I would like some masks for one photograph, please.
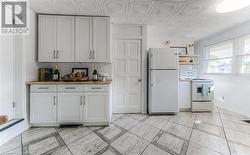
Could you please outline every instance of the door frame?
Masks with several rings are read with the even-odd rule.
[[[141,42],[141,84],[140,107],[140,111],[142,114],[146,114],[147,112],[147,53],[148,49],[147,42],[147,25],[145,24],[112,24],[112,27],[118,27],[114,30],[116,31],[112,31],[112,41],[117,39],[122,40],[140,40]],[[125,36],[123,32],[119,33],[119,30],[128,32],[126,34]],[[113,80],[114,76],[112,73],[112,78]],[[113,52],[112,50],[112,54],[113,56]]]

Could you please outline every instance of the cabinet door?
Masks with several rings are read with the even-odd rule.
[[[82,122],[83,114],[82,116],[83,110],[82,106],[83,102],[83,94],[79,93],[58,93],[58,123],[75,123]]]
[[[55,52],[56,48],[56,18],[55,16],[45,15],[39,15],[38,18],[38,61],[41,62],[55,62],[56,60]]]
[[[93,17],[93,48],[94,54],[93,52],[94,58],[93,62],[110,62],[110,53],[111,55],[110,48],[110,20],[109,18],[99,17]]]
[[[56,17],[57,25],[57,38],[56,36],[57,44],[57,51],[56,55],[58,63],[59,62],[74,62],[74,17],[72,16],[58,16]]]
[[[84,112],[84,122],[89,122],[93,123],[98,122],[108,122],[109,120],[109,101],[108,94],[106,93],[86,93],[84,97],[85,97]]]
[[[91,54],[92,48],[92,17],[75,17],[75,62],[92,62]]]
[[[33,123],[37,123],[52,124],[56,123],[56,100],[57,94],[55,93],[33,93],[31,94],[30,111],[30,122]]]

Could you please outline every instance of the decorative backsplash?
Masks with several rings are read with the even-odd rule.
[[[72,68],[86,68],[90,69],[87,71],[89,72],[88,75],[90,79],[92,78],[92,74],[95,66],[99,74],[100,73],[107,73],[109,74],[108,79],[111,79],[112,75],[112,65],[107,63],[38,63],[38,67],[41,68],[55,68],[53,67],[57,66],[61,76],[68,74],[72,72]]]

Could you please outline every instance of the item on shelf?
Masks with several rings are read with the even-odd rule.
[[[108,76],[110,75],[107,73],[99,73],[99,75],[98,76],[100,81],[106,81]]]
[[[197,63],[196,60],[196,58],[199,56],[195,55],[179,55],[179,64],[182,65],[193,65]]]
[[[77,73],[72,73],[64,75],[61,79],[64,81],[68,82],[77,81],[87,81],[88,79],[88,77],[87,77],[83,74],[79,72],[75,72]]]
[[[60,74],[58,69],[56,65],[55,68],[55,69],[53,73],[53,80],[55,81],[59,81],[60,79]]]
[[[188,55],[187,48],[188,47],[180,46],[172,46],[169,48],[175,48],[179,49],[179,55]]]
[[[97,81],[98,79],[98,73],[96,69],[96,67],[93,72],[92,79],[93,81]]]
[[[180,54],[179,58],[179,62],[183,63],[181,62],[186,63],[187,63],[191,62],[192,58],[188,56],[181,56]]]
[[[62,77],[61,79],[64,81],[70,81],[68,82],[72,81],[76,81],[76,77],[75,76],[72,72],[71,74],[67,74]]]
[[[81,73],[81,76],[84,77],[88,77],[88,68],[72,68],[72,73],[75,73],[73,74],[77,73]]]
[[[49,81],[53,80],[53,69],[49,68],[40,68],[39,71],[39,81]]]

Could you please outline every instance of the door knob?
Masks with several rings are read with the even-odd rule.
[[[142,80],[143,79],[138,79],[138,82],[141,82]]]

